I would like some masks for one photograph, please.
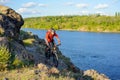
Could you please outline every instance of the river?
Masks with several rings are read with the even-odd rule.
[[[59,36],[61,40],[62,46],[61,44],[60,49],[65,56],[69,57],[74,64],[78,67],[83,70],[94,69],[101,73],[102,73],[108,76],[110,79],[115,80],[120,80],[120,33],[103,33],[87,32],[69,31],[57,31],[57,33]],[[42,30],[32,29],[25,28],[22,30],[27,31],[29,31],[33,33],[38,35],[40,38],[44,38],[45,36],[46,30]]]

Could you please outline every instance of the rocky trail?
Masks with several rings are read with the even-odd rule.
[[[47,65],[49,67],[53,67],[53,63],[52,60],[48,60],[50,61],[46,63],[45,61],[46,61],[44,50],[43,48],[43,53],[41,52],[38,51],[40,50],[36,50],[39,48],[37,47],[41,45],[38,45],[36,46],[32,47],[34,46],[30,47],[26,47],[26,50],[34,56],[35,65],[42,63]],[[66,69],[67,67],[67,66],[60,58],[59,60],[59,64],[57,68],[60,70]]]

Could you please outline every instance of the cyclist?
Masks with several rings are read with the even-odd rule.
[[[46,47],[45,55],[48,60],[50,57],[50,55],[48,55],[48,50],[49,50],[55,45],[54,36],[57,40],[59,45],[60,44],[61,44],[60,40],[57,34],[56,33],[55,29],[54,28],[50,28],[52,29],[49,29],[46,33],[45,39]]]

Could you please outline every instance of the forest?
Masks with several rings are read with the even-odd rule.
[[[56,29],[57,30],[68,30],[83,31],[99,32],[120,32],[120,16],[106,16],[97,14],[95,15],[84,15],[80,16],[76,15],[77,16],[73,15],[75,16],[50,16],[38,17],[24,18],[25,23],[24,23],[23,27],[26,28],[44,29],[48,29],[52,27]]]

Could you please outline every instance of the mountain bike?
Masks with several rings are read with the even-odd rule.
[[[57,46],[61,45],[59,44],[57,45],[55,45],[48,49],[47,52],[46,56],[47,60],[49,60],[53,62],[53,66],[58,67],[58,55],[56,54],[58,54],[57,50]]]

